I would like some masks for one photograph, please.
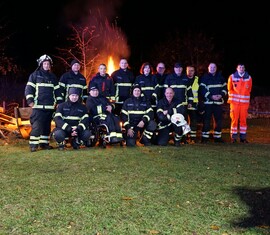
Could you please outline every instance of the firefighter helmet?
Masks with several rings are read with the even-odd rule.
[[[183,115],[179,113],[175,113],[177,114],[173,114],[171,117],[171,122],[177,126],[182,126],[186,124],[187,124],[187,123]]]
[[[52,66],[53,62],[50,56],[49,56],[45,54],[41,56],[37,61],[38,62],[38,66],[42,66],[40,65],[45,61],[49,61]]]
[[[171,116],[171,122],[177,126],[178,127],[182,127],[183,135],[185,135],[191,131],[191,129],[189,125],[182,114],[176,113]]]

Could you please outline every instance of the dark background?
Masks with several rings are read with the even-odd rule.
[[[170,0],[159,2],[136,0],[132,1],[122,0],[111,1],[107,0],[93,1],[81,0],[53,1],[49,0],[32,4],[26,1],[20,1],[16,3],[12,1],[4,0],[1,5],[2,15],[8,18],[8,27],[12,33],[10,52],[29,72],[36,68],[36,59],[43,54],[55,54],[55,48],[65,45],[68,23],[81,21],[92,7],[97,7],[106,13],[111,22],[116,22],[126,36],[131,52],[129,61],[131,66],[140,64],[148,58],[148,53],[155,44],[164,40],[171,32],[178,31],[183,34],[189,31],[197,32],[201,31],[214,38],[217,47],[224,51],[224,69],[223,73],[225,77],[234,71],[238,62],[244,62],[247,70],[253,78],[253,83],[257,86],[270,87],[270,81],[268,67],[268,58],[270,50],[269,44],[270,40],[269,32],[270,26],[270,19],[266,6],[260,3],[239,1],[231,3],[225,2],[214,3],[209,1],[180,1]]]

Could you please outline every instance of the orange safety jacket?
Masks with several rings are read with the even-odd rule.
[[[230,75],[228,79],[228,85],[227,85],[229,97],[228,98],[228,103],[239,104],[246,104],[248,105],[250,101],[250,94],[252,87],[252,79],[250,75],[246,72],[245,72],[243,76],[240,76],[238,72],[234,72],[236,73]]]

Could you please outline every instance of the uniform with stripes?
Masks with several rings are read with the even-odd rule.
[[[47,148],[49,145],[49,139],[51,131],[51,123],[53,114],[55,111],[55,105],[61,102],[61,95],[58,82],[56,75],[52,73],[50,69],[46,70],[42,67],[51,65],[44,65],[44,63],[51,63],[46,57],[39,65],[38,69],[32,73],[29,77],[28,81],[25,88],[25,94],[26,100],[28,105],[33,103],[33,110],[30,119],[32,129],[30,135],[29,146],[35,150],[39,146],[42,148]]]

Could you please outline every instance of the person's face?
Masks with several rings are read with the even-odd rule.
[[[183,70],[183,68],[181,67],[174,67],[175,74],[180,75],[181,75],[181,74]]]
[[[151,70],[149,65],[146,65],[143,70],[144,75],[149,75],[149,74]]]
[[[42,68],[46,71],[51,69],[51,65],[49,61],[45,61],[43,62],[42,63]]]
[[[245,71],[245,66],[243,65],[238,65],[237,67],[237,71],[240,73],[244,73]]]
[[[102,65],[100,65],[99,68],[99,70],[98,70],[101,76],[104,76],[106,73],[106,66]]]
[[[172,100],[174,96],[174,92],[172,88],[167,88],[165,91],[165,96],[166,98],[169,102],[172,101]]]
[[[77,72],[80,70],[80,64],[78,63],[76,63],[72,65],[72,71]]]
[[[92,89],[94,90],[90,90],[90,92],[89,92],[91,97],[98,97],[99,93],[98,89]]]
[[[209,64],[208,68],[208,72],[212,74],[215,74],[217,70],[217,68],[216,64],[212,63],[210,64]]]
[[[195,68],[193,67],[187,67],[186,69],[186,73],[189,78],[193,78],[195,73]]]
[[[128,67],[128,63],[127,60],[123,59],[121,59],[119,64],[120,68],[124,70]]]
[[[162,75],[163,73],[164,75],[165,69],[165,65],[163,63],[159,63],[156,68],[157,72],[158,73]]]
[[[70,101],[73,102],[77,102],[79,98],[79,95],[75,94],[70,94],[69,97]]]
[[[140,97],[141,94],[141,90],[139,88],[135,88],[133,91],[133,96],[136,97]]]

